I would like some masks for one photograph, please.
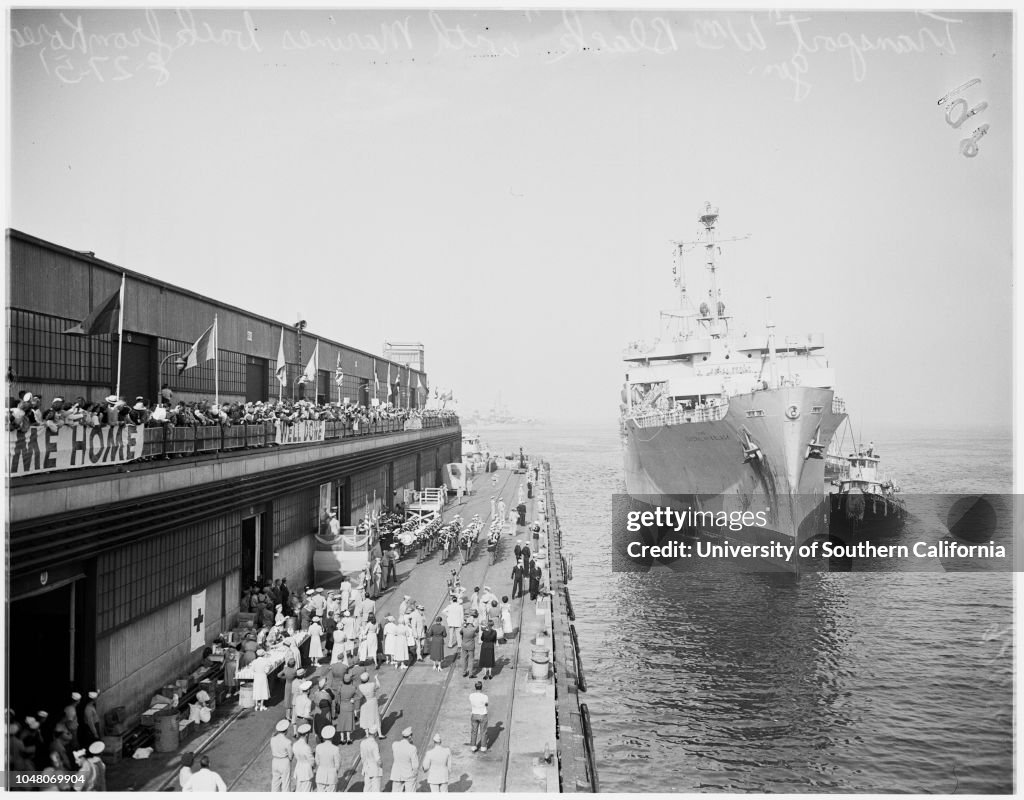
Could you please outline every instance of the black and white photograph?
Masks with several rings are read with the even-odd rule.
[[[606,6],[243,6],[7,5],[6,381],[4,697],[8,791],[361,792],[1014,795],[1018,757],[1015,657],[1020,392],[1015,262],[1020,18],[1013,8]]]

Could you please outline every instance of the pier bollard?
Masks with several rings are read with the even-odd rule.
[[[545,635],[539,634],[533,641],[531,657],[531,679],[536,680],[548,680],[550,669],[550,657],[549,640]]]

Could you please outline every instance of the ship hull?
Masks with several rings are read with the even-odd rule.
[[[902,530],[906,515],[905,505],[895,500],[869,491],[853,491],[849,492],[835,492],[830,495],[830,530],[833,535],[890,536],[896,535]]]
[[[807,387],[788,387],[731,396],[726,416],[716,421],[665,424],[642,428],[630,419],[623,426],[626,493],[648,505],[679,506],[682,502],[699,511],[765,511],[767,524],[738,530],[697,527],[696,533],[763,544],[773,541],[798,545],[829,534],[829,504],[824,485],[824,458],[808,457],[810,442],[828,443],[845,415],[833,412],[833,390]]]

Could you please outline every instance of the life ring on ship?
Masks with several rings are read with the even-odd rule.
[[[795,404],[791,404],[793,405],[788,406],[785,413],[787,417],[792,420],[796,420],[800,415],[800,408]]]

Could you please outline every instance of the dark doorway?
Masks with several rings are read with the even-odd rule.
[[[247,402],[267,401],[269,399],[267,378],[268,368],[266,359],[246,356],[246,398]]]
[[[156,341],[154,337],[125,331],[121,350],[120,395],[133,405],[135,397],[140,396],[151,401],[155,400],[159,387],[156,373],[157,363]],[[112,351],[111,356],[112,369],[111,380],[112,390],[116,391],[117,379],[117,359],[118,349],[117,336],[111,338]]]
[[[83,675],[84,646],[86,642],[84,580],[77,580],[10,603],[8,638],[8,683],[12,705],[21,713],[27,714],[46,709],[52,718],[59,717],[71,691],[76,690],[84,694],[95,687],[83,685],[82,680],[92,680],[91,676]]]
[[[354,525],[351,516],[350,478],[346,478],[339,483],[337,490],[338,519],[345,525]]]
[[[260,514],[243,519],[241,532],[242,540],[241,588],[243,592],[258,579],[266,581],[272,579],[273,553],[269,527],[266,523],[266,513]]]

